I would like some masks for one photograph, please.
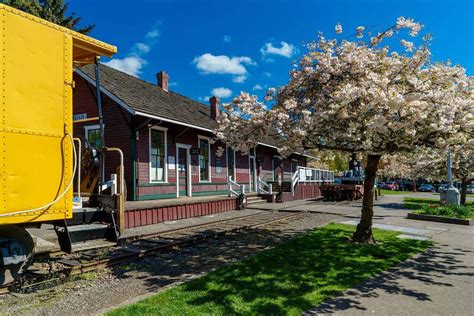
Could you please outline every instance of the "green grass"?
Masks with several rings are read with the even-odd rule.
[[[230,266],[221,268],[204,276],[159,293],[151,297],[134,304],[112,311],[108,315],[248,315],[298,315],[329,298],[336,296],[346,289],[354,286],[374,275],[391,267],[426,249],[432,242],[396,238],[398,233],[378,230],[374,230],[377,245],[358,245],[348,242],[355,228],[351,226],[336,224],[329,225],[293,239]]]
[[[411,193],[411,191],[396,191],[384,189],[381,189],[382,196],[383,195],[393,195],[404,194]]]
[[[457,218],[465,219],[469,219],[474,217],[474,205],[458,206],[440,206],[434,207],[426,204],[419,210],[415,211],[415,213],[420,214],[432,215],[439,216]]]
[[[440,200],[439,199],[421,198],[416,198],[404,197],[404,208],[415,210],[415,213],[420,214],[432,215],[448,217],[459,218],[474,218],[474,202],[470,201],[466,201],[466,205],[462,206],[442,206],[439,204]]]

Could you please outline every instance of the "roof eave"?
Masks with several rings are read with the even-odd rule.
[[[200,130],[213,133],[214,130],[203,127],[178,121],[163,117],[152,114],[146,113],[141,111],[137,111],[134,109],[124,101],[111,92],[101,85],[100,88],[101,91],[115,102],[121,106],[131,114],[159,120],[166,122],[188,127],[194,128]],[[75,68],[75,72],[89,83],[96,87],[96,81],[84,72],[78,68]]]

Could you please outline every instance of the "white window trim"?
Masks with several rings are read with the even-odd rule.
[[[149,148],[149,183],[168,183],[168,162],[167,141],[167,134],[168,128],[157,126],[153,126],[149,127],[149,145],[148,150]],[[151,165],[151,133],[152,129],[162,131],[164,132],[164,151],[165,155],[164,160],[164,179],[163,181],[157,180],[152,180]]]
[[[228,153],[229,147],[233,152],[233,160],[234,162],[232,180],[235,181],[236,181],[236,157],[235,150],[232,150],[230,147],[226,146],[226,168],[227,178],[229,178],[229,168]]]
[[[208,183],[212,182],[212,175],[211,177],[212,172],[212,168],[211,164],[212,158],[211,160],[212,155],[211,150],[211,139],[213,138],[209,137],[200,135],[198,135],[198,148],[200,148],[200,141],[202,140],[206,140],[208,143],[208,155],[209,177],[207,180],[201,180],[200,165],[200,158],[199,156],[198,167],[198,175],[199,183]],[[201,154],[198,155],[201,156]]]
[[[100,125],[98,124],[94,124],[96,125],[90,125],[84,126],[85,134],[85,138],[87,142],[88,144],[89,142],[89,136],[88,134],[90,130],[99,129],[100,131]],[[104,128],[105,130],[105,126],[104,124]]]

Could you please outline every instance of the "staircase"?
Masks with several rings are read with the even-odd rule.
[[[117,240],[117,235],[111,217],[112,215],[92,207],[83,207],[85,208],[73,209],[73,218],[60,222],[55,223],[54,229],[57,235],[61,250],[70,253],[76,251],[106,246],[115,244]]]
[[[247,201],[247,206],[248,206],[261,203],[266,203],[267,201],[266,199],[262,197],[257,195],[257,193],[248,193],[247,195],[246,193]]]

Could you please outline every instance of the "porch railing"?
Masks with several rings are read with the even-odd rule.
[[[330,183],[334,182],[334,171],[313,168],[303,167],[298,167],[298,175],[299,173],[298,180],[299,182],[318,183]]]
[[[264,181],[259,177],[257,179],[257,192],[260,194],[272,194],[272,185]]]
[[[297,171],[292,175],[291,182],[291,191],[294,196],[295,189],[298,183],[334,183],[334,171],[313,168],[303,167],[298,167]]]
[[[245,194],[245,186],[243,183],[242,185],[232,180],[232,176],[229,176],[228,183],[229,198],[230,197],[234,196],[238,196],[241,194]],[[235,188],[237,189],[234,189]]]

